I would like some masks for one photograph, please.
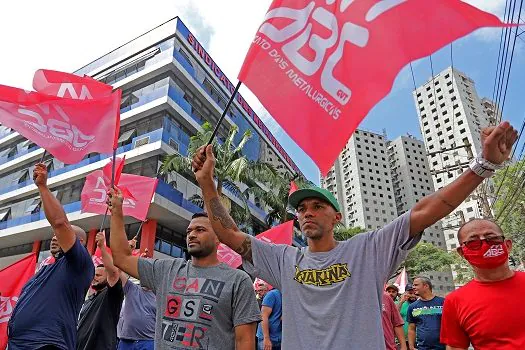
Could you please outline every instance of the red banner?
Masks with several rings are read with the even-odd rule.
[[[403,67],[413,60],[429,55],[449,43],[482,27],[497,27],[505,25],[496,17],[458,0],[354,0],[311,0],[274,0],[252,43],[238,77],[258,98],[276,120],[291,137],[318,165],[323,175],[327,173],[353,132],[372,107],[389,93],[397,75]]]
[[[31,92],[11,87],[0,85],[0,123],[19,132],[21,135],[47,150],[51,154],[62,162],[69,164],[80,162],[87,154],[94,152],[103,153],[112,153],[113,149],[117,144],[120,121],[120,106],[121,94],[120,90],[106,97],[90,100],[78,100],[67,98],[61,98],[36,92]]]
[[[83,100],[105,97],[111,95],[113,89],[111,85],[107,85],[89,77],[81,77],[73,74],[49,70],[40,69],[34,74],[33,85],[34,90],[40,93],[59,97]]]
[[[150,204],[159,179],[136,175],[126,174],[121,174],[119,181],[116,185],[123,190],[124,195],[124,190],[130,194],[129,196],[124,196],[123,209],[124,215],[131,216],[136,218],[142,222],[146,219]],[[107,198],[107,193],[110,187],[110,181],[105,181],[105,175],[103,170],[97,170],[87,176],[81,195],[81,211],[90,213],[105,214],[107,206],[106,202]]]
[[[284,223],[274,227],[256,236],[257,239],[271,243],[292,245],[293,223],[293,219]],[[233,250],[227,246],[221,243],[218,248],[217,253],[219,261],[225,263],[231,267],[236,268],[242,264],[242,259],[240,255]]]
[[[37,257],[35,253],[31,253],[26,257],[1,270],[0,271],[0,349],[5,349],[7,346],[7,325],[23,287],[34,274],[37,260]]]

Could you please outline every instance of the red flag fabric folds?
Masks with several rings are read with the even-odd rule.
[[[285,244],[290,245],[292,244],[293,224],[293,219],[284,223],[274,227],[256,236],[257,239],[262,240],[266,242],[277,244]],[[221,243],[218,248],[217,253],[219,261],[228,264],[230,267],[235,268],[239,267],[242,263],[242,259],[240,255],[227,246]]]
[[[119,183],[114,182],[121,190],[124,196],[123,209],[124,215],[131,216],[136,218],[142,222],[146,219],[151,201],[158,183],[158,179],[124,173],[120,175]],[[107,193],[110,187],[110,181],[105,181],[106,177],[103,170],[97,170],[87,176],[81,195],[81,211],[90,213],[105,214],[107,206],[106,201],[107,197]]]
[[[411,61],[428,55],[457,39],[479,28],[491,26],[505,26],[496,16],[489,14],[459,0],[354,0],[331,1],[327,0],[274,0],[250,48],[238,77],[259,99],[276,120],[292,138],[318,165],[323,175],[327,173],[353,132],[372,107],[388,94],[399,71]]]
[[[40,69],[34,74],[33,83],[34,90],[40,93],[60,97],[83,100],[105,97],[111,95],[113,89],[111,85],[108,85],[86,76],[82,77],[73,74],[49,70]]]
[[[29,279],[34,275],[37,259],[36,253],[31,253],[26,257],[1,270],[0,271],[0,294],[0,349],[5,349],[7,346],[7,325],[22,289]]]
[[[0,85],[0,123],[19,132],[21,135],[47,150],[51,154],[62,162],[69,164],[80,162],[87,154],[94,152],[103,153],[111,153],[117,145],[117,137],[120,125],[120,106],[121,94],[119,90],[107,96],[91,100],[78,100],[53,96],[35,92],[31,92],[11,87]]]

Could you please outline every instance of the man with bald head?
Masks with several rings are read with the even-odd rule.
[[[23,288],[20,296],[8,324],[8,346],[9,350],[32,349],[75,349],[77,336],[76,328],[78,316],[86,294],[94,275],[94,267],[90,256],[84,245],[86,234],[81,228],[70,224],[60,202],[56,199],[47,186],[47,169],[44,164],[40,163],[35,166],[33,178],[40,194],[45,215],[53,230],[54,234],[51,246],[51,252],[55,258],[55,262],[42,268]]]
[[[457,237],[460,245],[457,249],[458,253],[470,264],[474,272],[474,279],[465,285],[448,295],[444,303],[441,328],[441,342],[447,345],[447,350],[454,350],[467,349],[471,345],[476,349],[496,349],[500,350],[515,349],[525,349],[525,334],[524,330],[525,318],[525,306],[519,301],[525,289],[525,273],[511,270],[508,263],[509,253],[512,248],[512,241],[505,238],[502,229],[495,223],[489,220],[475,219],[463,225],[458,232]]]

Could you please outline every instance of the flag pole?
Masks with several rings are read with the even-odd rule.
[[[117,149],[115,147],[113,151],[112,162],[112,173],[111,184],[110,189],[113,189],[114,185],[115,178],[116,162],[115,163]],[[109,207],[107,207],[105,213],[100,227],[99,232],[101,232],[105,225],[105,222],[109,211]]]
[[[242,83],[243,82],[239,81],[238,82],[221,116],[217,123],[209,140],[207,144],[208,145],[210,145],[215,137],[222,122],[226,115],[226,114],[230,107]]]
[[[44,159],[45,158],[47,154],[47,150],[45,149],[44,148],[44,153],[42,155],[39,163],[43,163]]]

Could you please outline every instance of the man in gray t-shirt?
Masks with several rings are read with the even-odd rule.
[[[243,271],[234,269],[220,262],[217,257],[218,239],[213,230],[206,214],[202,213],[194,215],[187,229],[186,240],[189,254],[193,257],[188,261],[181,259],[146,259],[132,256],[125,234],[122,215],[122,195],[119,190],[112,190],[110,194],[111,224],[110,242],[115,264],[130,275],[140,279],[141,285],[152,290],[156,296],[156,310],[155,349],[224,349],[253,350],[255,346],[255,332],[256,322],[260,320],[260,312],[253,290],[250,277]]]
[[[517,136],[516,131],[506,122],[496,127],[487,128],[482,131],[483,158],[479,157],[469,170],[453,182],[436,192],[420,200],[412,209],[381,229],[358,235],[344,242],[334,240],[333,228],[342,218],[337,200],[329,191],[315,187],[296,191],[289,198],[290,205],[296,209],[301,231],[308,239],[308,248],[301,250],[289,246],[272,244],[257,240],[241,232],[222,205],[214,181],[215,158],[211,146],[204,146],[198,150],[192,160],[192,167],[203,193],[204,201],[214,229],[220,240],[242,256],[246,270],[281,290],[283,297],[283,323],[282,348],[287,349],[385,349],[381,320],[382,293],[384,284],[420,238],[423,230],[453,212],[475,189],[496,164],[500,164],[507,159]]]

